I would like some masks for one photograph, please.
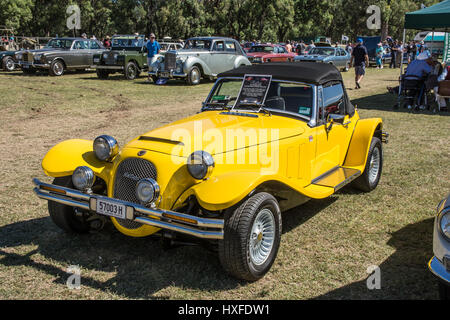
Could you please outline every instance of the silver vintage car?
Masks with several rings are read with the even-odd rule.
[[[308,55],[300,55],[295,57],[293,61],[299,61],[320,62],[332,64],[337,68],[343,71],[348,71],[349,67],[349,63],[351,58],[351,56],[348,52],[341,48],[331,47],[313,47],[308,53]]]
[[[429,269],[439,282],[439,288],[440,298],[444,300],[450,300],[450,193],[446,199],[442,200],[437,209],[437,214],[435,218],[433,240],[433,249],[434,255],[431,259],[428,264]]]
[[[216,37],[195,37],[187,40],[181,50],[174,51],[170,50],[163,55],[158,55],[154,57],[149,68],[149,75],[155,82],[159,78],[177,78],[186,79],[187,84],[194,85],[199,84],[202,77],[212,79],[220,73],[242,66],[251,64],[239,43],[235,40],[230,38]]]
[[[21,66],[24,73],[29,74],[34,73],[38,70],[48,70],[50,75],[55,76],[62,76],[66,70],[84,70],[93,65],[93,55],[102,53],[105,49],[101,43],[97,40],[78,38],[55,38],[50,40],[46,46],[42,49],[21,51],[17,52],[15,56],[17,63]]]

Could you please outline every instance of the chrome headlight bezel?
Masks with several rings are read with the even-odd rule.
[[[440,213],[439,214],[437,222],[438,226],[438,228],[442,236],[448,241],[450,241],[450,209],[446,210],[444,210]],[[443,227],[443,224],[445,224],[445,227]]]
[[[118,143],[116,139],[108,135],[101,135],[94,139],[93,145],[93,149],[94,153],[99,160],[104,161],[109,161],[117,155],[119,151],[119,148]]]
[[[214,158],[208,152],[204,151],[194,151],[188,158],[187,163],[187,167],[188,171],[193,178],[199,180],[204,180],[210,177],[215,166]]]
[[[93,185],[95,181],[95,175],[92,169],[86,166],[80,166],[76,168],[72,174],[72,182],[75,187],[79,190],[84,191],[89,190]]]
[[[103,59],[107,59],[108,57],[108,53],[103,53],[102,57],[103,55]]]
[[[155,179],[149,178],[146,178],[139,180],[137,184],[136,185],[136,196],[141,203],[147,204],[155,202],[159,197],[160,195],[160,188],[158,184]]]

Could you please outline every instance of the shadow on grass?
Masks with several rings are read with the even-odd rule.
[[[199,246],[183,246],[168,250],[164,250],[159,238],[154,237],[138,238],[127,237],[116,231],[110,223],[102,231],[84,235],[69,235],[55,226],[49,217],[13,223],[0,228],[0,264],[10,267],[19,266],[27,266],[55,277],[54,283],[65,285],[70,274],[65,272],[70,265],[78,265],[81,269],[81,285],[99,290],[112,292],[122,297],[135,298],[151,298],[154,293],[171,286],[204,291],[229,290],[248,283],[237,280],[226,274],[221,266],[217,255]],[[312,200],[283,214],[283,233],[288,232],[309,219],[335,201],[338,197],[330,197],[323,200]],[[102,282],[92,275],[97,272],[116,272],[115,276]],[[53,263],[43,263],[34,259],[35,255],[43,256],[48,261],[53,261]],[[19,254],[14,251],[23,250],[22,246],[32,246],[29,252]],[[160,299],[165,297],[155,297]]]
[[[433,255],[432,245],[433,239],[433,224],[434,218],[430,218],[419,222],[408,225],[392,233],[391,237],[387,244],[396,250],[391,256],[379,265],[381,278],[381,288],[369,290],[367,287],[367,278],[362,280],[332,291],[317,297],[314,299],[438,299],[438,293],[437,282],[428,269],[427,264],[429,260]],[[424,292],[430,292],[430,286],[435,287],[435,295],[428,296],[424,296]]]
[[[398,96],[394,94],[390,93],[386,91],[386,93],[367,96],[360,98],[351,100],[353,105],[360,109],[366,109],[396,112],[410,113],[420,115],[420,114],[435,115],[446,116],[450,116],[450,113],[446,111],[442,111],[438,112],[436,103],[434,100],[434,96],[429,96],[429,102],[431,110],[417,111],[411,111],[401,106],[397,109],[394,109],[394,105],[396,105],[398,101]],[[432,112],[436,107],[436,113]]]

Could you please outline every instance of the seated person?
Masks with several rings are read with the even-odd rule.
[[[447,61],[442,71],[437,80],[439,82],[441,82],[445,80],[448,81],[450,81],[450,61]],[[435,87],[434,90],[437,102],[439,105],[440,110],[442,108],[446,109],[447,107],[446,101],[445,98],[439,95],[438,92],[439,87]]]
[[[426,51],[419,54],[418,57],[409,64],[404,75],[402,76],[404,80],[412,80],[421,81],[425,80],[427,76],[433,72],[433,61],[431,56]],[[398,93],[399,87],[387,87],[387,89],[390,93],[394,93],[394,94]]]

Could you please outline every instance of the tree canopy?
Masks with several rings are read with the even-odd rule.
[[[421,4],[429,6],[440,1],[433,0],[217,0],[3,0],[0,9],[0,24],[15,28],[16,35],[37,36],[73,35],[75,31],[67,28],[66,21],[69,16],[66,12],[67,6],[77,4],[81,12],[81,29],[76,31],[77,36],[84,32],[97,38],[118,33],[135,33],[148,34],[152,31],[159,38],[169,36],[175,39],[203,35],[217,35],[230,36],[240,40],[282,41],[304,39],[320,35],[329,37],[338,42],[343,34],[353,39],[358,35],[388,35],[399,39],[403,33],[404,13],[420,9]],[[367,28],[367,21],[371,14],[366,11],[370,5],[377,5],[381,10],[381,29],[373,30]]]

